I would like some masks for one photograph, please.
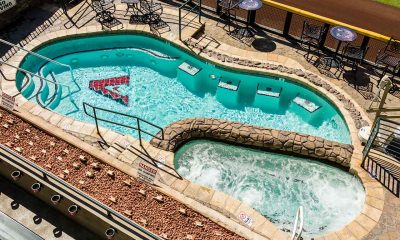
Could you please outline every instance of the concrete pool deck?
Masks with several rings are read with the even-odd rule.
[[[355,151],[352,162],[352,171],[360,176],[366,189],[367,198],[366,205],[364,212],[352,223],[336,233],[333,233],[320,239],[361,239],[365,239],[365,236],[370,236],[372,231],[378,228],[381,232],[385,224],[381,222],[381,218],[385,220],[385,216],[380,217],[382,211],[389,216],[394,213],[384,209],[386,199],[390,199],[390,206],[396,205],[396,201],[390,198],[380,184],[373,179],[360,167],[361,147],[356,137],[356,128],[350,113],[346,114],[347,110],[343,110],[346,120],[353,129],[352,134]],[[219,52],[211,57],[201,52],[202,56],[225,65],[251,70],[261,70],[250,65],[244,65],[237,63],[227,63],[219,59],[218,53],[228,52],[244,59],[256,59],[265,64],[280,65],[290,68],[305,70],[303,66],[287,57],[274,54],[257,53],[243,49],[232,47],[229,44],[223,43],[217,46],[208,45],[209,49]],[[38,120],[44,126],[43,119],[65,130],[72,132],[81,132],[83,128],[87,133],[87,138],[93,137],[88,141],[94,141],[99,138],[97,137],[93,125],[81,123],[61,116],[34,106],[28,103],[23,98],[18,97],[19,104],[25,109],[30,111],[32,115],[38,115],[40,118],[29,117],[29,114],[25,112],[26,118]],[[28,48],[33,48],[49,40],[61,37],[65,37],[76,34],[87,34],[101,31],[101,28],[95,21],[90,24],[80,29],[71,28],[67,30],[63,30],[62,24],[57,24],[46,32],[31,42]],[[210,198],[204,195],[204,191],[200,191],[200,186],[194,185],[188,188],[189,183],[185,182],[186,186],[182,188],[182,184],[166,178],[165,182],[175,185],[179,189],[198,200]],[[160,36],[177,43],[176,25],[171,24],[171,31]],[[124,22],[124,29],[121,31],[132,30],[150,32],[149,26],[140,26],[130,25]],[[278,75],[296,79],[299,77],[289,73],[268,69],[268,73],[274,73]],[[9,61],[17,65],[24,58],[24,54],[18,54]],[[3,84],[3,90],[11,92],[8,93],[17,93],[15,88],[8,84]],[[176,10],[170,8],[165,11],[166,15],[171,17],[176,16]],[[357,109],[364,117],[366,122],[370,122],[362,109],[355,104]],[[6,77],[12,79],[16,77],[13,71],[6,71]],[[109,131],[108,138],[115,138],[119,137]],[[64,24],[65,20],[64,15],[59,21]],[[123,9],[126,5],[118,5],[118,9]],[[165,159],[172,159],[170,153]],[[190,199],[182,198],[182,201],[190,201]],[[265,234],[269,234],[277,230],[271,230]],[[271,239],[279,239],[272,234]],[[304,83],[309,81],[298,80]],[[214,200],[220,204],[224,204],[219,201]],[[339,88],[333,86],[333,88],[340,90]],[[352,98],[345,94],[350,100]],[[235,214],[236,209],[232,210]],[[203,42],[199,43],[201,47]],[[67,130],[65,126],[69,126]]]

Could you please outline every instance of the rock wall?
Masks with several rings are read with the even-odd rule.
[[[151,140],[152,145],[163,150],[175,152],[181,145],[190,140],[202,138],[227,142],[247,146],[257,147],[264,150],[274,150],[296,155],[321,159],[331,161],[346,167],[349,167],[353,151],[353,146],[332,141],[321,138],[293,132],[258,127],[251,125],[223,120],[203,118],[188,118],[176,122],[164,128],[164,140],[156,139],[161,137],[161,132],[158,133],[157,137]]]

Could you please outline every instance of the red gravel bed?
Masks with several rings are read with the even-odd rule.
[[[0,143],[10,147],[31,161],[65,180],[65,181],[112,208],[130,218],[134,221],[158,235],[166,235],[168,239],[208,239],[217,240],[244,239],[221,226],[181,203],[140,182],[134,178],[110,166],[105,164],[83,151],[38,129],[14,115],[0,109]],[[159,195],[163,196],[163,202],[159,202],[153,198]],[[85,155],[86,163],[80,162],[79,155]],[[101,167],[96,171],[91,164],[96,163]],[[94,174],[93,179],[86,176],[88,171]],[[115,177],[110,177],[106,172],[113,171]],[[146,196],[142,195],[138,190],[146,190]],[[186,215],[179,212],[181,208],[186,209]],[[131,181],[131,186],[126,185],[123,181]],[[73,163],[79,164],[79,168],[74,168]],[[8,128],[3,126],[7,124]]]

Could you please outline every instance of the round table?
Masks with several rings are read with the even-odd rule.
[[[357,37],[357,33],[350,29],[346,27],[340,26],[335,26],[330,29],[330,35],[339,42],[338,43],[334,55],[332,59],[331,66],[332,68],[332,63],[334,63],[333,67],[339,67],[341,64],[341,59],[338,58],[337,55],[343,41],[344,42],[350,42],[354,41]]]
[[[342,42],[350,42],[354,41],[357,37],[357,33],[350,29],[342,26],[336,26],[332,28],[331,27],[330,33],[332,37],[339,41],[338,45],[336,49],[335,54],[337,54]]]
[[[124,16],[126,16],[129,12],[130,9],[132,9],[132,11],[135,11],[135,9],[138,9],[139,0],[121,0],[121,3],[125,3],[127,5],[126,12]]]
[[[261,1],[259,0],[244,0],[239,4],[239,8],[243,9],[248,11],[247,17],[246,26],[245,28],[239,30],[242,36],[246,37],[250,37],[254,36],[254,34],[249,27],[250,22],[252,14],[254,14],[256,10],[260,9],[262,6],[263,5]]]

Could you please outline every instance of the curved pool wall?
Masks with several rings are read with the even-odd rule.
[[[351,143],[350,133],[341,114],[334,104],[310,89],[292,81],[274,77],[225,69],[197,58],[167,42],[146,35],[136,34],[107,34],[65,39],[49,43],[34,51],[72,66],[75,78],[82,90],[72,96],[81,111],[73,113],[73,106],[67,99],[67,91],[63,88],[61,99],[50,106],[54,111],[85,122],[94,122],[82,110],[82,103],[87,102],[95,106],[102,107],[137,116],[163,127],[180,119],[191,117],[204,117],[226,119],[265,127],[298,132],[316,136],[343,143]],[[127,107],[88,89],[90,79],[91,80],[129,75],[131,79],[131,86],[121,90],[129,95],[131,101]],[[53,72],[58,82],[70,85],[72,91],[79,89],[70,81],[68,68],[45,62],[29,54],[21,64],[22,68],[39,73],[49,78],[49,73]],[[313,113],[310,113],[292,102],[297,95],[321,107]],[[183,61],[202,70],[193,77],[177,68]],[[279,98],[255,94],[258,87],[262,89],[269,88],[277,92],[282,90]],[[39,81],[34,78],[34,84],[24,87],[22,94],[29,99]],[[239,86],[237,92],[218,87],[219,77],[224,82]],[[24,75],[17,73],[17,88],[21,90],[24,83]],[[52,94],[49,87],[42,91],[41,98],[45,99]],[[126,134],[126,129],[104,124],[102,125]],[[116,119],[122,123],[127,123],[127,119]],[[158,130],[147,128],[154,133]],[[111,118],[105,114],[104,118]]]
[[[365,200],[365,192],[360,180],[349,173],[336,167],[312,160],[285,155],[260,151],[248,148],[234,146],[223,143],[203,140],[195,140],[183,145],[175,154],[175,167],[182,176],[193,182],[225,193],[242,201],[255,209],[284,231],[291,230],[297,208],[303,205],[305,223],[303,237],[314,237],[338,230],[353,221],[363,209]]]

